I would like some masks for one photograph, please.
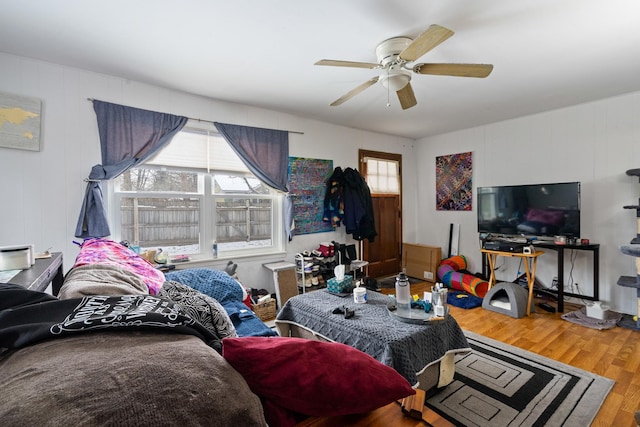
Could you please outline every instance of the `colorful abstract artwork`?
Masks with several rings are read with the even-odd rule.
[[[328,160],[293,157],[289,157],[289,178],[288,187],[293,200],[295,235],[334,231],[331,224],[323,221],[323,209],[326,186],[326,181],[331,175],[333,171],[333,160]]]
[[[472,152],[463,153],[436,157],[436,209],[447,211],[468,211],[472,210]]]

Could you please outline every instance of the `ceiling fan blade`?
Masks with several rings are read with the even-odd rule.
[[[413,90],[410,83],[407,83],[404,87],[396,92],[401,105],[402,109],[405,110],[414,106],[418,104]]]
[[[451,30],[434,24],[432,25],[420,35],[407,47],[399,54],[399,57],[407,62],[411,62],[414,61],[446,40],[455,33]]]
[[[349,61],[333,60],[324,59],[316,62],[314,65],[335,66],[372,69],[380,68],[380,65],[376,63],[370,63]]]
[[[380,77],[376,76],[353,89],[335,101],[330,104],[330,106],[337,106],[357,95],[369,87],[373,85],[378,82],[379,78]]]
[[[439,63],[435,64],[425,63],[417,64],[413,67],[413,71],[419,74],[441,75],[452,76],[485,78],[493,71],[493,65],[489,64],[455,64]]]

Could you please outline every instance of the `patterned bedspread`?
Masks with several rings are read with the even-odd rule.
[[[73,267],[78,272],[87,267],[86,271],[92,280],[81,283],[76,290],[87,289],[88,284],[95,285],[103,291],[106,285],[112,285],[111,292],[115,291],[118,284],[124,284],[122,280],[117,280],[113,275],[102,283],[95,270],[101,268],[112,269],[116,268],[137,276],[147,287],[149,294],[157,295],[165,281],[173,280],[211,297],[219,302],[223,307],[232,321],[238,336],[274,336],[278,334],[259,319],[243,302],[243,289],[241,284],[224,271],[202,268],[197,268],[175,271],[165,274],[155,268],[142,257],[119,243],[105,238],[94,238],[84,240]],[[69,281],[65,279],[65,286],[69,285]]]
[[[83,241],[80,252],[76,258],[73,268],[85,265],[97,264],[118,266],[138,275],[141,277],[147,286],[150,294],[155,295],[161,288],[165,280],[164,274],[155,268],[143,258],[126,247],[117,242],[108,239],[98,238],[91,238]]]
[[[270,328],[258,318],[256,314],[252,311],[242,302],[243,296],[241,285],[225,272],[206,268],[194,268],[190,269],[173,271],[166,274],[166,279],[176,281],[184,284],[217,300],[226,310],[236,329],[238,336],[275,336],[278,334]]]
[[[424,324],[405,323],[389,313],[386,306],[391,297],[368,290],[366,304],[355,304],[352,297],[340,297],[321,290],[290,298],[278,315],[276,321],[294,323],[305,327],[332,341],[340,342],[354,347],[370,355],[379,361],[394,368],[413,385],[418,384],[417,374],[449,353],[468,352],[470,349],[462,330],[452,316],[447,316],[445,320],[428,322]],[[344,315],[331,313],[335,308],[343,306],[355,310],[355,316],[346,320]]]

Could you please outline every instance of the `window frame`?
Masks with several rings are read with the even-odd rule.
[[[148,165],[141,163],[136,168],[157,169],[164,169],[197,173],[199,181],[202,180],[202,190],[196,193],[135,191],[117,191],[117,177],[109,181],[107,192],[107,205],[109,221],[111,225],[113,239],[120,241],[122,234],[120,210],[122,199],[127,197],[150,198],[164,198],[179,197],[200,198],[199,246],[201,251],[197,254],[189,254],[190,261],[205,261],[213,259],[212,244],[216,240],[215,233],[217,224],[216,205],[216,199],[222,197],[236,198],[271,199],[271,245],[234,249],[225,249],[224,244],[218,243],[218,259],[225,259],[280,254],[285,252],[285,247],[283,208],[284,194],[263,184],[269,189],[269,194],[247,194],[238,192],[221,194],[214,192],[214,181],[216,172],[221,175],[250,176],[260,180],[248,171],[237,171],[176,167],[157,165]],[[222,137],[217,131],[204,128],[200,126],[187,126],[179,132],[207,133],[211,136]]]

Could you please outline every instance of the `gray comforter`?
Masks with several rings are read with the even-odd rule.
[[[124,332],[100,332],[50,340],[20,349],[0,357],[0,424],[7,426],[213,426],[217,427],[266,426],[260,400],[249,388],[242,376],[220,355],[195,336],[170,333],[128,331]]]
[[[387,310],[387,304],[391,301],[390,297],[376,292],[368,291],[368,300],[366,304],[355,304],[351,296],[341,297],[322,290],[300,295],[289,299],[276,318],[278,322],[290,322],[305,327],[330,340],[350,345],[370,355],[379,361],[394,368],[414,386],[418,383],[417,375],[427,367],[443,358],[446,353],[470,352],[467,341],[460,327],[452,316],[447,316],[444,320],[428,322],[424,324],[407,323],[399,320]],[[344,315],[332,313],[335,308],[344,306],[355,310],[355,316],[347,320]]]

